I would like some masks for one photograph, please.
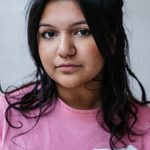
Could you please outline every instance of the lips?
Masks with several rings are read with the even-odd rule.
[[[57,66],[56,67],[56,68],[67,67],[81,67],[81,65],[73,64],[61,64]]]
[[[64,63],[57,65],[56,68],[57,69],[63,72],[73,72],[78,70],[79,68],[80,70],[81,65],[77,64],[69,63]]]

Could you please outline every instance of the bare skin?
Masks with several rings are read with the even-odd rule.
[[[95,79],[100,79],[102,70],[104,65],[104,60],[98,49],[94,39],[90,32],[90,30],[82,13],[77,3],[70,0],[68,1],[55,1],[49,2],[45,9],[41,19],[40,24],[38,35],[38,44],[39,54],[43,65],[46,71],[51,78],[55,81],[59,97],[65,102],[69,105],[74,108],[81,109],[90,109],[95,108],[100,106],[100,81],[95,81]]]

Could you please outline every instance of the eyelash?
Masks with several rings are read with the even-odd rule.
[[[41,33],[40,36],[45,39],[49,40],[55,38],[53,37],[57,36],[57,32],[55,31],[45,31]],[[73,35],[78,35],[84,38],[85,37],[87,37],[91,35],[91,33],[89,29],[80,29],[76,31]],[[84,36],[83,34],[84,32]],[[82,33],[81,34],[81,32],[82,32]]]
[[[45,39],[54,39],[51,37],[52,35],[51,36],[48,34],[52,34],[53,32],[53,36],[55,36],[57,35],[55,31],[45,31],[39,35],[41,36],[41,37]],[[45,37],[48,36],[50,37]]]
[[[81,34],[81,31],[84,32],[88,33],[85,35],[79,35],[82,37],[86,37],[91,35],[91,33],[89,29],[81,29],[76,32],[74,33],[77,34],[80,32]]]

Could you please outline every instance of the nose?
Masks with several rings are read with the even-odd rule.
[[[57,53],[60,57],[65,58],[74,56],[76,53],[76,51],[73,40],[72,39],[69,35],[65,34],[64,34],[60,36],[58,48]]]

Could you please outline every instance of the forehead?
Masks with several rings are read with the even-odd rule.
[[[56,22],[58,23],[63,21],[63,22],[67,23],[72,22],[76,20],[81,20],[85,19],[78,3],[74,0],[53,0],[49,2],[46,6],[44,10],[42,15],[40,23],[41,22],[46,22],[51,21]]]

